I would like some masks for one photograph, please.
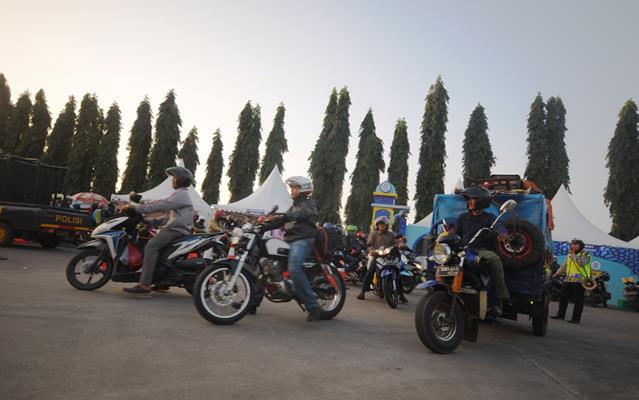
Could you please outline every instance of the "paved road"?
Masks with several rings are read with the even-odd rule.
[[[0,275],[0,399],[255,399],[393,399],[568,399],[577,398],[608,399],[637,398],[636,379],[639,369],[639,313],[587,308],[580,326],[552,320],[547,338],[533,337],[528,320],[481,326],[479,342],[465,343],[452,355],[432,355],[419,341],[413,325],[414,308],[420,296],[409,295],[410,304],[393,311],[379,299],[355,300],[356,290],[349,290],[346,306],[336,320],[307,323],[297,305],[265,303],[256,316],[249,316],[233,326],[219,327],[210,324],[197,315],[189,295],[181,289],[151,296],[133,297],[121,293],[122,284],[110,283],[95,292],[80,292],[67,284],[63,271],[74,250],[70,249],[45,250],[35,245],[0,248]]]

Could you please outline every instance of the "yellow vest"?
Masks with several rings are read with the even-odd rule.
[[[585,252],[582,252],[575,255],[568,255],[566,261],[566,282],[581,282],[585,278],[591,278],[591,257],[589,253]]]

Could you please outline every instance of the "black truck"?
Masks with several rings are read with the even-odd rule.
[[[48,165],[36,159],[24,158],[4,153],[0,155],[0,246],[8,246],[17,238],[39,242],[44,248],[53,248],[59,245],[64,240],[75,241],[81,236],[89,233],[95,227],[91,214],[62,207],[61,202],[64,197],[64,189],[67,169],[63,167]]]

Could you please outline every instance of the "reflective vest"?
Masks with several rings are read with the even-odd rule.
[[[591,278],[591,257],[589,253],[585,252],[581,252],[575,255],[568,255],[566,261],[566,282],[581,282],[585,278]]]

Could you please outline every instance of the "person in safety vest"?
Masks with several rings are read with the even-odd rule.
[[[591,277],[591,258],[590,254],[584,251],[585,243],[578,239],[572,239],[570,246],[570,251],[564,264],[553,275],[553,279],[565,272],[566,275],[561,293],[558,314],[550,318],[564,320],[569,301],[573,301],[574,304],[572,318],[569,322],[579,324],[584,304],[585,289],[582,285],[583,279]]]

